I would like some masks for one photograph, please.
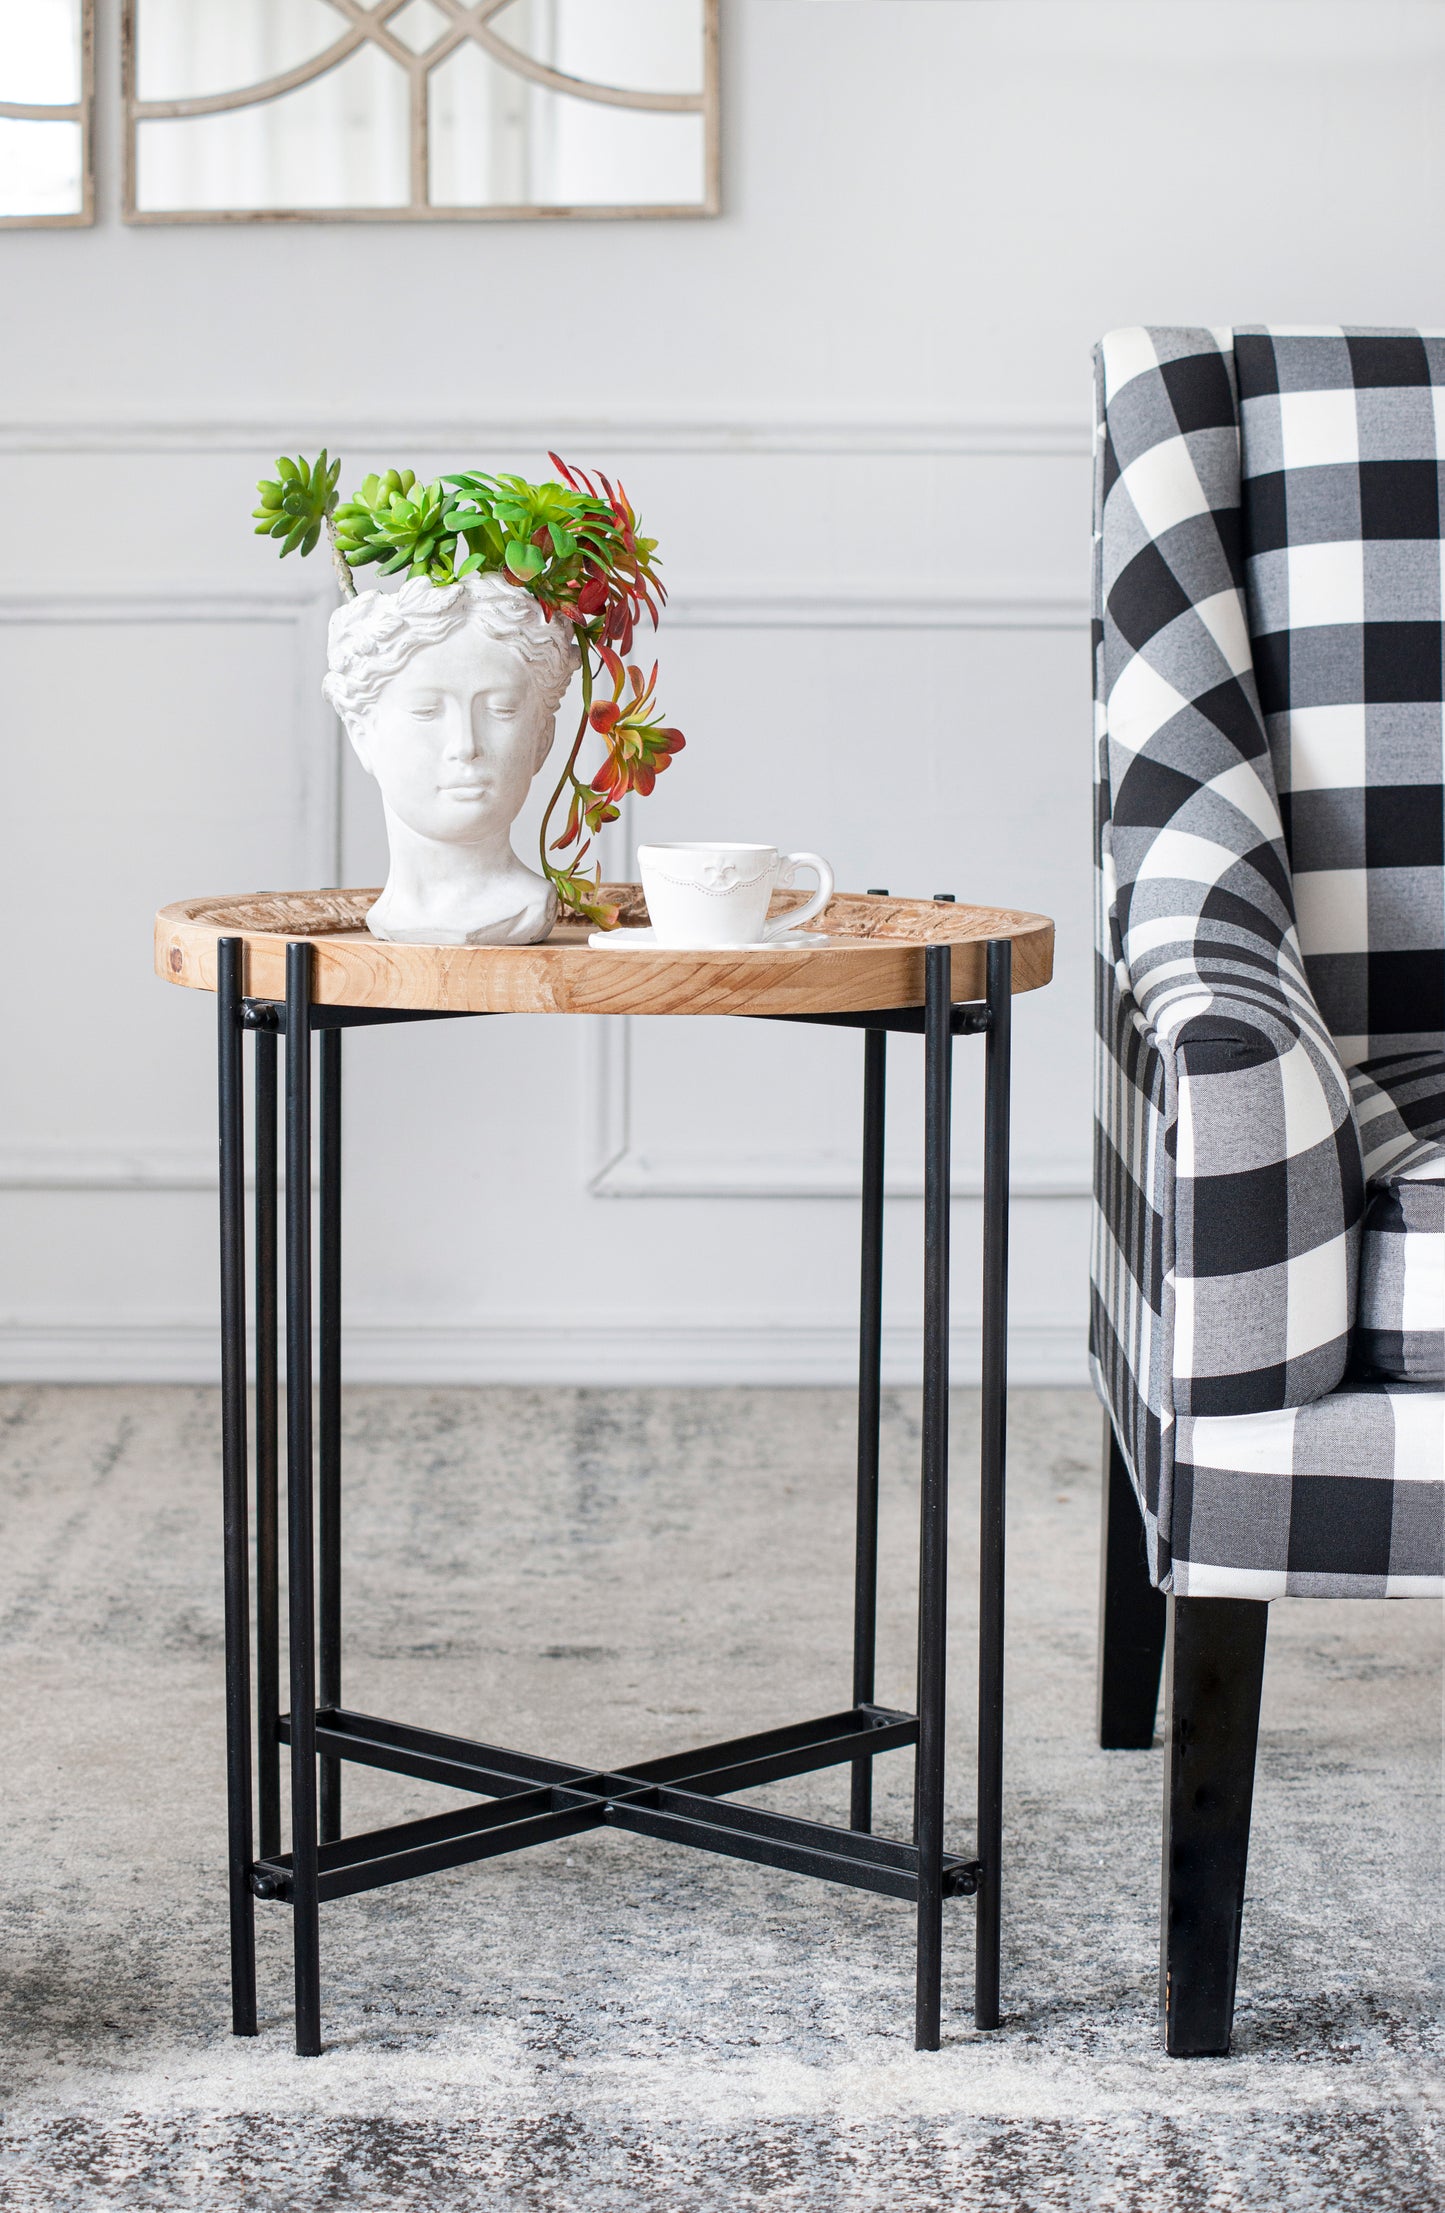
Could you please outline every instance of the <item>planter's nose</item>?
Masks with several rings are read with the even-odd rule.
[[[449,701],[446,710],[446,738],[443,750],[443,758],[450,761],[467,762],[475,759],[480,751],[480,743],[474,727],[471,711],[456,701]]]

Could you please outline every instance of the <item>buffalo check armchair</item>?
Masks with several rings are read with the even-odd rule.
[[[1113,332],[1096,351],[1095,637],[1098,1075],[1091,1357],[1108,1417],[1099,1735],[1106,1747],[1150,1743],[1164,1661],[1168,1722],[1160,1984],[1166,2046],[1180,2055],[1227,2051],[1231,2031],[1268,1603],[1279,1596],[1430,1596],[1445,1588],[1445,793],[1442,573],[1445,569],[1445,336],[1411,331],[1137,328]]]

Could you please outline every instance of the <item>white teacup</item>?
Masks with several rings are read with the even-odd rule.
[[[766,944],[788,934],[821,912],[833,895],[834,875],[827,861],[810,851],[784,854],[771,845],[732,843],[674,843],[639,846],[638,860],[653,936],[658,945],[688,948]],[[768,907],[775,888],[790,885],[796,868],[814,869],[819,879],[816,894],[803,906],[768,923]]]

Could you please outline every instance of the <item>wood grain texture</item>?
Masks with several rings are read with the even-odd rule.
[[[314,997],[319,1004],[435,1011],[740,1015],[861,1011],[923,1004],[925,945],[952,945],[952,993],[957,1002],[984,997],[984,946],[991,937],[1013,939],[1015,993],[1041,988],[1052,975],[1053,924],[1045,917],[1013,910],[839,893],[806,932],[823,940],[816,948],[758,947],[739,952],[588,947],[588,924],[567,920],[543,943],[523,948],[385,944],[365,932],[365,917],[378,892],[360,889],[266,893],[184,900],[161,909],[155,923],[155,968],[164,979],[187,988],[215,990],[217,941],[225,935],[244,938],[243,988],[250,998],[283,999],[286,944],[305,937],[315,945]],[[626,928],[647,922],[640,885],[604,886]],[[776,895],[771,912],[783,915],[807,895]]]

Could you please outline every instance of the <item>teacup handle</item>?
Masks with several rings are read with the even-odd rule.
[[[800,909],[794,910],[765,926],[762,939],[765,943],[796,930],[819,914],[833,897],[835,880],[831,866],[819,855],[808,851],[781,855],[777,881],[779,889],[791,885],[795,870],[800,867],[810,867],[818,874],[818,888],[813,897]]]

